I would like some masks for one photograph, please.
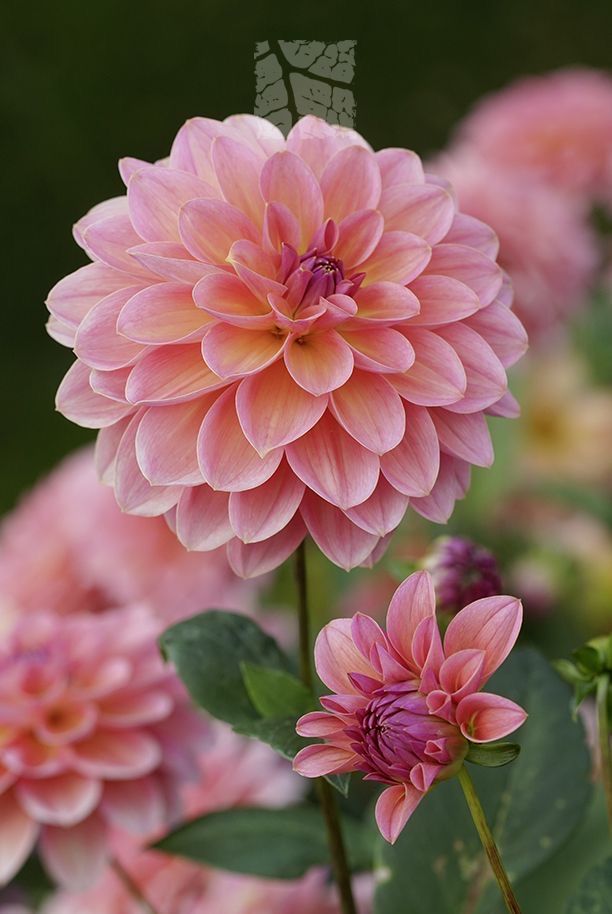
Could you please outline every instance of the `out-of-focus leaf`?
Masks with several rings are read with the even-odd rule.
[[[571,898],[566,909],[566,914],[612,914],[612,856],[601,863],[593,867],[584,878],[578,890]]]

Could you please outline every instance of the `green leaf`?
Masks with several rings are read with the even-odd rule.
[[[612,857],[608,857],[604,862],[593,867],[584,878],[576,894],[572,896],[566,909],[566,914],[612,914]]]
[[[271,717],[275,718],[292,717],[294,721],[303,714],[313,709],[317,703],[313,694],[299,679],[284,670],[267,668],[242,661],[241,666],[244,683],[251,702],[259,713],[265,718]]]
[[[599,651],[593,645],[585,644],[573,652],[574,659],[579,670],[587,676],[597,675],[603,670],[604,666]]]
[[[498,742],[500,743],[482,744],[471,744],[465,760],[484,767],[501,767],[515,760],[518,756],[520,752],[520,747],[518,744],[509,742]]]
[[[314,866],[326,866],[329,862],[329,851],[324,823],[321,812],[317,806],[304,805],[282,809],[234,808],[209,814],[184,825],[154,845],[164,851],[222,869],[269,878],[296,879]],[[353,869],[362,869],[371,866],[369,832],[358,821],[345,818],[343,822],[350,861]]]
[[[580,724],[573,722],[569,710],[569,689],[535,650],[517,650],[487,685],[487,690],[514,699],[528,711],[529,719],[513,738],[521,745],[521,754],[514,764],[501,769],[474,768],[472,775],[510,877],[514,884],[537,869],[566,841],[582,819],[590,794],[590,759]],[[380,879],[376,895],[375,914],[490,914],[499,902],[498,886],[491,881],[487,864],[457,780],[453,779],[437,785],[421,802],[393,848],[380,841],[378,855]]]
[[[552,666],[565,681],[572,685],[582,684],[586,681],[589,681],[589,678],[585,679],[585,674],[579,670],[577,666],[565,657],[557,660],[552,661]]]
[[[194,701],[215,717],[231,724],[241,724],[249,720],[256,720],[260,717],[249,697],[243,678],[241,664],[246,663],[287,671],[290,667],[288,659],[272,638],[264,633],[254,621],[243,615],[219,611],[208,611],[173,626],[162,635],[161,647],[165,657],[173,663]]]

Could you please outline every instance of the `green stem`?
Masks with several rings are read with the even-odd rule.
[[[137,884],[120,862],[116,858],[112,862],[112,866],[117,876],[130,896],[140,905],[145,914],[159,914],[153,906],[146,898]]]
[[[458,776],[469,810],[495,877],[497,881],[507,909],[510,914],[521,914],[520,908],[505,870],[491,830],[486,819],[485,814],[468,771],[464,765],[460,770]]]
[[[349,868],[336,801],[330,784],[324,778],[318,778],[316,782],[317,792],[325,821],[333,871],[340,897],[342,914],[357,914],[352,888]],[[313,685],[311,654],[305,543],[303,542],[296,551],[295,572],[298,602],[300,672],[302,681],[311,690]]]
[[[610,673],[599,676],[596,695],[598,732],[601,762],[601,771],[606,801],[609,826],[612,832],[612,755],[610,745],[610,739],[608,705],[608,695],[610,684]]]

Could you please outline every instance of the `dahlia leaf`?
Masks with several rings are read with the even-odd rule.
[[[283,670],[267,668],[243,661],[241,667],[244,683],[251,702],[259,713],[265,718],[273,718],[294,716],[296,718],[316,707],[316,699],[310,690],[296,677]]]
[[[498,742],[500,743],[482,744],[471,743],[465,760],[484,767],[501,767],[513,761],[517,758],[520,752],[520,747],[518,744],[509,742]]]

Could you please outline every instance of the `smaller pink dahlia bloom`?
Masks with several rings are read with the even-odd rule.
[[[179,785],[188,777],[197,775],[196,759],[207,724],[191,709],[180,681],[161,660],[156,641],[162,627],[147,609],[136,607],[112,611],[100,616],[33,614],[17,624],[0,646],[0,885],[13,877],[36,844],[48,871],[58,882],[78,888],[96,879],[106,863],[112,831],[117,827],[147,834],[176,818]]]
[[[460,127],[459,135],[479,151],[487,161],[507,168],[529,171],[556,187],[579,195],[588,202],[600,201],[612,205],[612,77],[606,73],[584,68],[572,68],[523,79],[481,101]]]
[[[386,634],[371,617],[359,614],[330,622],[319,634],[315,647],[315,661],[318,675],[334,694],[320,698],[325,711],[307,713],[296,724],[299,735],[324,738],[324,742],[301,749],[294,761],[294,770],[307,777],[360,770],[366,778],[387,785],[376,804],[376,821],[385,840],[394,843],[413,811],[435,782],[452,776],[460,769],[471,742],[488,742],[508,735],[523,723],[527,714],[510,699],[479,691],[507,656],[516,641],[522,621],[521,601],[509,596],[487,597],[467,605],[451,620],[442,643],[436,620],[433,582],[429,574],[423,570],[410,576],[397,590],[389,605]]]
[[[499,262],[510,277],[514,293],[513,308],[533,340],[540,342],[573,313],[586,305],[589,292],[595,278],[599,260],[597,240],[588,222],[586,211],[582,203],[529,175],[503,168],[471,148],[459,145],[438,158],[433,166],[439,174],[450,181],[463,211],[491,225],[500,240]]]

